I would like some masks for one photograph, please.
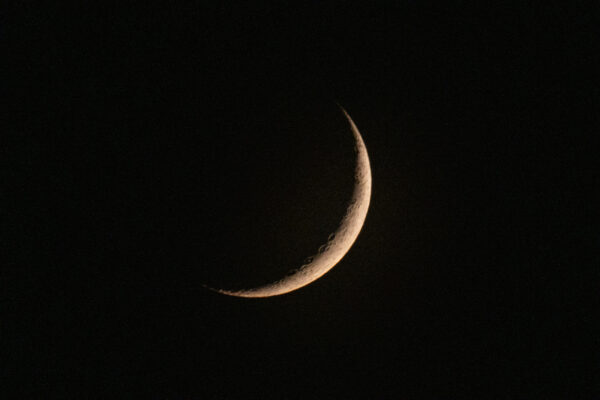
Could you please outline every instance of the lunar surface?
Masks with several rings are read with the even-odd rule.
[[[238,290],[230,290],[207,287],[212,290],[225,295],[250,298],[262,298],[285,294],[305,286],[323,276],[339,262],[349,250],[357,238],[365,220],[370,202],[372,181],[371,176],[370,164],[366,148],[362,138],[355,124],[346,111],[340,107],[348,121],[355,140],[355,151],[356,157],[354,189],[345,214],[337,230],[329,236],[328,242],[321,246],[315,255],[308,258],[306,263],[291,271],[283,278],[271,283],[256,287]]]

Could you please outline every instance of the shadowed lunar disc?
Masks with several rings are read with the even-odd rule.
[[[356,126],[346,111],[340,107],[348,121],[355,140],[356,163],[355,170],[355,182],[352,196],[350,200],[345,214],[337,230],[329,236],[328,242],[320,247],[317,254],[309,258],[307,263],[292,271],[280,280],[261,286],[246,289],[232,290],[213,288],[208,288],[222,294],[239,297],[256,298],[269,297],[284,294],[295,290],[307,285],[321,277],[337,264],[349,250],[355,241],[365,221],[370,201],[372,180],[369,160],[366,148],[362,138]]]

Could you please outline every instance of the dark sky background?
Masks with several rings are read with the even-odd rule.
[[[393,398],[599,398],[598,306],[600,232],[598,222],[598,152],[593,140],[598,134],[598,47],[594,12],[547,4],[405,1],[388,8],[356,7],[348,3],[295,6],[205,5],[199,2],[53,4],[42,7],[26,1],[3,8],[0,26],[5,57],[2,96],[8,101],[1,142],[3,222],[1,296],[4,389],[19,388],[19,398],[286,399]],[[371,160],[373,180],[371,207],[361,234],[345,258],[323,278],[296,292],[268,299],[248,300],[219,295],[203,288],[202,284],[242,287],[268,281],[303,263],[336,228],[352,189],[352,136],[335,102],[347,109],[363,135]]]

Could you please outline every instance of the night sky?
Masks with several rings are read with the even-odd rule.
[[[405,1],[388,8],[357,7],[347,3],[276,7],[188,2],[51,4],[41,7],[25,1],[4,8],[0,21],[4,60],[1,96],[6,102],[0,145],[2,167],[2,256],[0,301],[2,362],[0,391],[20,390],[19,398],[272,399],[445,399],[598,398],[600,394],[599,308],[600,246],[598,179],[598,88],[592,84],[599,66],[595,10],[575,10],[548,4]],[[363,136],[372,164],[373,191],[367,220],[354,246],[336,267],[313,284],[286,295],[265,299],[240,299],[212,293],[201,285],[237,288],[276,280],[311,256],[337,227],[353,189],[353,138],[337,103],[347,109]]]

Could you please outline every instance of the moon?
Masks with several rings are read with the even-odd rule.
[[[354,174],[354,188],[345,213],[336,231],[330,235],[328,241],[322,245],[314,256],[308,258],[306,263],[291,271],[283,278],[271,283],[256,287],[246,289],[232,290],[213,288],[204,285],[209,289],[225,295],[247,298],[262,298],[281,295],[294,291],[307,285],[320,278],[330,270],[344,257],[356,240],[365,221],[370,202],[372,182],[369,157],[362,137],[354,122],[344,108],[340,106],[341,110],[348,122],[355,140],[355,152],[356,158]]]

